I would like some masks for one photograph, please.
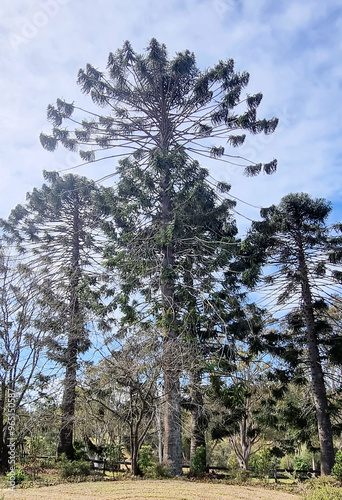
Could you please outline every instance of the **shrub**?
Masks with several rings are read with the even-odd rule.
[[[139,454],[138,465],[142,473],[145,475],[149,468],[153,465],[152,458],[152,447],[149,445],[142,445],[139,451]]]
[[[240,468],[236,470],[235,474],[235,478],[238,483],[245,483],[249,480],[250,476],[250,471],[246,469],[239,467]]]
[[[332,475],[337,478],[341,483],[342,481],[342,451],[340,450],[338,450],[335,457],[335,464],[332,470]]]
[[[166,464],[153,461],[152,448],[150,445],[143,445],[140,450],[139,453],[138,465],[142,473],[146,478],[155,479],[167,478],[171,477],[171,471],[170,467]]]
[[[305,500],[342,500],[342,491],[339,487],[335,487],[328,484],[323,485],[318,485],[314,490],[309,492],[305,494]]]
[[[293,469],[294,457],[293,455],[288,454],[281,458],[280,465],[280,467],[284,469]]]
[[[155,479],[170,478],[171,476],[171,471],[170,467],[166,464],[157,462],[158,463],[154,463],[145,470],[144,475],[146,478]]]
[[[296,477],[300,479],[306,479],[308,478],[308,474],[307,472],[309,468],[310,470],[310,463],[308,463],[308,460],[303,457],[296,456],[294,459],[293,464],[293,468],[295,476]]]
[[[269,477],[269,471],[271,467],[272,463],[272,457],[270,448],[265,448],[250,458],[250,464],[254,471],[257,477],[261,479]]]
[[[83,477],[90,475],[90,463],[83,461],[70,461],[66,458],[65,454],[62,453],[60,461],[58,464],[59,473],[62,478],[66,478],[74,476],[78,476]]]
[[[196,449],[194,454],[191,460],[191,471],[196,475],[203,475],[206,471],[207,468],[206,463],[206,451],[205,446],[202,445],[197,448]]]
[[[236,456],[235,453],[231,453],[226,464],[229,472],[230,477],[235,480],[239,483],[244,483],[248,481],[251,475],[250,471],[241,467],[240,466]]]
[[[20,484],[26,479],[28,479],[28,476],[24,473],[20,467],[16,467],[14,473],[14,480],[16,485]],[[6,474],[6,478],[8,482],[13,481],[13,473],[9,472]]]

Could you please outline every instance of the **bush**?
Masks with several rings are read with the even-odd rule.
[[[206,451],[205,446],[202,445],[197,448],[196,449],[194,454],[191,460],[191,471],[196,475],[203,475],[206,471],[207,468],[206,463]]]
[[[61,454],[61,459],[57,466],[59,470],[59,473],[62,478],[66,478],[74,476],[84,477],[90,475],[90,463],[83,461],[70,461],[66,458],[65,454]]]
[[[146,474],[149,468],[153,465],[152,456],[152,447],[149,445],[144,445],[140,447],[139,453],[138,464],[139,468],[144,475]]]
[[[305,496],[305,500],[342,500],[342,491],[339,487],[335,487],[328,484],[324,485],[320,485],[316,487],[313,491],[308,492]]]
[[[335,464],[332,470],[332,475],[341,482],[342,482],[342,451],[340,450],[338,450],[335,457]]]
[[[240,467],[240,468],[236,470],[235,474],[235,478],[238,483],[245,483],[249,480],[250,476],[250,471],[246,469],[244,469]]]
[[[16,467],[14,473],[14,480],[16,485],[20,484],[26,479],[28,479],[28,476],[24,473],[20,467]],[[8,472],[6,475],[6,478],[8,482],[13,481],[13,474],[12,472]]]
[[[166,464],[153,461],[152,448],[150,445],[143,445],[140,450],[139,453],[138,465],[142,473],[146,478],[155,479],[167,478],[171,477],[171,471],[170,467]]]
[[[229,455],[228,461],[226,463],[230,477],[235,480],[239,483],[244,483],[248,481],[251,475],[250,471],[241,467],[240,466],[236,456],[233,452]]]
[[[296,478],[303,479],[307,479],[308,477],[308,472],[307,474],[308,468],[309,470],[311,466],[307,459],[303,457],[296,456],[294,459],[293,463],[293,467],[294,473]]]
[[[171,476],[171,471],[170,467],[166,464],[157,462],[148,467],[145,471],[144,474],[145,477],[151,479],[157,479],[170,478]]]
[[[250,465],[254,472],[256,476],[260,479],[264,479],[268,480],[271,472],[272,475],[274,470],[279,466],[280,461],[278,457],[278,449],[273,449],[266,447],[251,457],[250,461]]]
[[[265,448],[250,458],[250,464],[254,471],[257,477],[261,479],[269,477],[269,471],[271,467],[272,463],[272,457],[270,448]]]

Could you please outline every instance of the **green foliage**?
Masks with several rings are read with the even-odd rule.
[[[315,490],[310,492],[305,495],[305,500],[341,500],[342,498],[342,491],[338,488],[327,485],[323,486],[321,486],[316,488]]]
[[[270,469],[276,467],[279,460],[272,454],[272,450],[270,448],[266,447],[251,457],[250,461],[250,465],[253,469],[254,473],[261,479],[268,479],[270,471]]]
[[[235,239],[237,228],[230,209],[236,204],[227,197],[218,196],[215,188],[211,187],[207,171],[191,158],[193,152],[231,162],[223,146],[203,147],[197,143],[203,138],[226,137],[228,143],[234,147],[244,144],[245,134],[235,134],[247,130],[252,134],[274,132],[278,119],[258,120],[256,112],[263,95],[248,96],[247,100],[241,95],[249,81],[249,74],[236,72],[233,59],[221,61],[213,67],[202,72],[197,66],[194,54],[187,50],[169,59],[165,45],[152,38],[144,54],[137,54],[127,41],[120,50],[109,54],[106,74],[88,64],[78,75],[78,82],[83,93],[89,95],[94,103],[105,110],[102,116],[91,113],[90,120],[79,120],[75,131],[74,106],[60,99],[55,106],[48,107],[48,118],[53,124],[52,136],[41,135],[42,146],[52,151],[58,143],[71,150],[82,146],[81,159],[90,161],[107,158],[106,150],[128,146],[118,166],[119,181],[116,185],[115,202],[112,212],[118,230],[106,252],[106,263],[115,268],[119,283],[117,297],[122,293],[128,300],[121,305],[121,325],[137,323],[142,314],[164,329],[165,346],[170,345],[168,336],[181,338],[183,327],[195,339],[206,335],[212,339],[226,330],[232,316],[226,305],[226,297],[231,294],[238,272],[229,273],[228,266],[238,245]],[[146,471],[150,466],[147,452],[142,452],[139,461],[140,468]],[[261,165],[259,170],[269,174],[276,166],[276,160],[269,164]],[[174,386],[176,375],[169,375],[173,370],[165,369],[164,374]],[[167,402],[165,412],[174,412],[175,405]],[[229,185],[221,183],[221,192],[228,193]],[[70,123],[73,129],[67,130],[65,122]],[[99,158],[93,151],[102,151]],[[235,106],[241,115],[234,114]],[[83,149],[86,143],[88,151]]]
[[[296,408],[298,417],[293,419],[294,426],[301,429],[302,436],[308,436],[304,441],[312,446],[313,437],[317,441],[317,433],[320,437],[320,444],[323,470],[327,473],[331,470],[333,459],[333,439],[330,422],[329,402],[326,396],[326,391],[316,382],[324,377],[320,360],[334,362],[331,353],[336,350],[331,348],[332,326],[328,316],[328,307],[331,302],[331,295],[327,291],[331,286],[335,293],[341,295],[339,283],[334,283],[332,263],[328,261],[332,250],[341,248],[341,238],[334,235],[327,222],[331,209],[331,204],[322,198],[314,199],[304,192],[286,195],[277,206],[273,206],[261,210],[262,221],[254,222],[248,238],[247,252],[251,257],[251,264],[258,262],[274,268],[266,276],[264,284],[268,294],[272,289],[272,298],[274,305],[291,307],[291,312],[286,317],[286,324],[280,324],[278,332],[270,337],[263,335],[258,349],[263,348],[283,360],[282,376],[288,381],[302,378],[310,361],[313,370],[311,379],[312,389],[315,394],[315,409],[317,422],[310,426],[314,414],[310,400],[310,413],[306,414],[301,407]],[[334,344],[341,344],[341,335],[335,336]]]
[[[74,477],[75,476],[82,477],[89,476],[91,472],[89,463],[84,461],[69,461],[64,453],[60,458],[60,462],[58,463],[58,467],[59,473],[62,478]]]
[[[156,462],[147,468],[144,474],[145,478],[155,479],[170,478],[172,475],[170,466],[164,463],[162,463]]]
[[[247,483],[250,478],[250,471],[246,469],[239,467],[240,468],[236,469],[234,477],[237,482],[240,483]]]
[[[171,469],[167,464],[163,463],[156,462],[153,460],[152,447],[149,445],[143,445],[140,449],[138,462],[139,468],[144,476],[144,477],[152,479],[156,479],[165,478],[171,477]]]
[[[122,445],[118,445],[112,444],[111,445],[107,445],[104,449],[103,453],[105,457],[106,455],[107,460],[107,464],[109,468],[112,472],[114,475],[114,472],[120,469],[120,462],[122,462],[125,458]]]
[[[74,460],[77,461],[86,461],[88,460],[88,456],[86,451],[85,450],[84,443],[81,441],[77,441],[77,440],[73,442],[74,454]]]
[[[332,475],[337,478],[341,483],[342,481],[342,451],[340,450],[338,450],[335,457],[335,462],[334,466],[332,470]]]
[[[206,449],[204,445],[200,445],[202,446],[197,447],[193,456],[191,460],[191,471],[197,475],[201,475],[205,473],[207,467],[206,462]]]
[[[342,500],[342,490],[339,484],[330,476],[323,476],[316,479],[312,479],[307,483],[305,483],[306,491],[304,498],[306,500]]]
[[[39,462],[39,467],[42,469],[52,469],[56,467],[56,460],[54,459],[41,459]]]
[[[231,452],[227,461],[226,465],[229,470],[229,472],[234,473],[234,471],[235,471],[240,468],[239,463],[237,459],[236,454],[233,452]]]
[[[300,479],[307,479],[308,475],[307,470],[310,469],[311,465],[308,460],[304,457],[295,456],[293,463],[294,477]]]
[[[301,471],[309,469],[311,465],[307,459],[306,457],[297,456],[294,458],[293,465],[293,469],[296,471]]]
[[[169,59],[165,45],[160,43],[155,39],[151,39],[145,54],[137,54],[133,49],[130,42],[126,41],[121,49],[109,54],[106,75],[89,64],[78,75],[78,82],[83,93],[90,95],[94,103],[103,108],[112,107],[112,113],[101,115],[95,120],[92,113],[87,120],[82,120],[81,127],[71,131],[64,127],[64,122],[73,121],[74,105],[58,98],[55,106],[48,105],[47,119],[53,124],[52,135],[41,134],[40,138],[42,146],[49,151],[54,151],[59,143],[69,150],[77,150],[77,145],[82,146],[80,153],[82,160],[94,162],[93,145],[95,141],[101,148],[112,148],[121,144],[126,145],[127,141],[136,145],[135,158],[141,158],[146,151],[171,150],[176,142],[177,147],[197,147],[196,141],[209,137],[214,137],[218,129],[225,127],[227,134],[227,142],[234,147],[242,145],[245,139],[245,134],[235,134],[239,131],[247,130],[252,134],[263,133],[267,135],[273,132],[277,127],[278,119],[257,119],[257,111],[262,99],[262,94],[246,95],[246,108],[240,116],[234,114],[233,109],[243,103],[242,91],[248,84],[250,75],[246,72],[239,73],[234,70],[234,61],[230,59],[220,62],[203,73],[196,65],[195,55],[188,50],[178,53],[173,59]],[[164,109],[168,110],[166,122],[171,133],[161,133],[156,123],[160,120],[160,106],[161,98],[165,104]],[[207,155],[217,158],[224,156],[226,150],[221,146],[213,146]],[[276,166],[276,160],[262,166],[262,170],[267,174],[272,173]],[[182,124],[185,119],[197,123],[183,131]],[[83,150],[84,144],[88,144],[88,150]]]
[[[138,463],[140,470],[144,475],[153,464],[152,457],[152,447],[149,445],[144,445],[140,447]]]
[[[243,483],[247,482],[251,475],[249,470],[240,467],[240,466],[235,453],[231,451],[231,453],[226,464],[227,467],[229,471],[229,476],[235,480],[239,483]]]
[[[14,473],[14,480],[16,485],[18,485],[20,484],[27,479],[28,479],[28,476],[24,473],[20,467],[16,466]],[[8,482],[12,481],[13,480],[13,476],[11,472],[9,472],[6,474],[6,478]]]

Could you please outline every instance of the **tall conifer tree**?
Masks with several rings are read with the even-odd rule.
[[[335,264],[339,263],[341,255],[340,251],[342,239],[327,226],[327,220],[332,205],[323,199],[314,199],[304,193],[286,195],[278,205],[261,210],[263,221],[253,223],[251,231],[244,245],[257,267],[261,262],[272,266],[273,271],[265,277],[266,283],[277,300],[278,305],[298,305],[299,313],[289,315],[290,329],[298,335],[303,329],[305,333],[300,339],[306,344],[308,362],[310,369],[312,391],[316,414],[321,455],[321,474],[330,474],[334,461],[333,439],[323,362],[325,349],[334,346],[334,350],[341,350],[341,339],[331,335],[331,327],[327,318],[328,306],[332,303],[333,297],[331,293],[335,282],[335,291],[340,290],[341,274]],[[290,338],[284,354],[295,367],[299,360],[291,360],[289,356],[298,354],[297,348],[290,346]],[[253,275],[253,271],[249,270],[249,276]]]
[[[65,367],[64,387],[62,405],[62,417],[58,453],[65,453],[69,459],[73,459],[73,433],[78,363],[79,354],[87,350],[89,346],[87,323],[89,319],[89,305],[85,297],[94,288],[96,281],[101,273],[97,259],[103,250],[104,235],[101,231],[101,222],[105,221],[106,215],[97,208],[96,198],[99,194],[100,188],[93,182],[85,178],[69,174],[63,177],[55,172],[43,172],[48,184],[27,194],[27,203],[13,209],[7,221],[0,221],[6,238],[17,243],[19,249],[36,269],[39,287],[37,298],[49,308],[41,318],[41,327],[49,333],[48,350],[51,358]]]
[[[41,134],[41,144],[52,152],[59,143],[73,151],[81,147],[80,156],[86,162],[121,156],[131,157],[120,162],[118,193],[129,194],[130,210],[121,209],[119,223],[122,231],[120,245],[132,249],[132,242],[141,241],[142,230],[137,239],[126,230],[132,223],[145,225],[150,250],[143,258],[147,263],[151,256],[160,263],[155,268],[155,281],[158,285],[159,301],[155,302],[164,336],[164,360],[163,365],[165,398],[164,425],[165,429],[164,456],[172,465],[174,474],[181,474],[181,432],[179,402],[179,367],[176,362],[179,336],[175,299],[177,274],[176,267],[178,243],[174,235],[178,208],[176,202],[177,184],[183,183],[184,207],[195,188],[192,176],[187,178],[187,172],[194,169],[193,154],[217,158],[229,164],[237,162],[236,157],[227,154],[221,143],[221,138],[233,148],[244,143],[246,132],[271,134],[279,123],[276,118],[258,120],[256,113],[263,94],[241,96],[250,79],[248,73],[235,73],[233,60],[222,61],[203,73],[197,68],[194,55],[187,50],[169,60],[165,46],[152,39],[144,55],[137,54],[127,41],[121,50],[108,57],[108,75],[88,64],[85,70],[79,70],[78,81],[83,92],[90,95],[94,103],[106,109],[106,115],[90,113],[88,121],[79,117],[84,111],[58,98],[56,106],[48,106],[48,117],[54,125],[52,136]],[[129,264],[123,273],[126,277],[125,292],[134,291],[135,276],[146,275],[146,268],[138,258],[134,266]],[[276,159],[266,164],[241,164],[247,175],[255,175],[262,171],[268,174],[276,170]],[[69,130],[61,127],[67,120],[73,125]],[[127,298],[122,298],[122,306],[127,309]],[[218,145],[212,145],[213,138],[219,140]],[[112,154],[111,149],[125,147]],[[206,175],[202,174],[202,183],[206,182]]]

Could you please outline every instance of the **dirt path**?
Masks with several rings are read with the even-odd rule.
[[[248,486],[236,486],[220,484],[202,483],[193,483],[181,480],[158,481],[146,480],[136,480],[138,481],[94,482],[74,484],[65,484],[56,486],[22,490],[18,489],[14,492],[4,490],[0,491],[0,499],[3,494],[5,500],[78,500],[176,500],[291,500],[300,500],[301,496],[278,491],[266,490],[261,488]]]

